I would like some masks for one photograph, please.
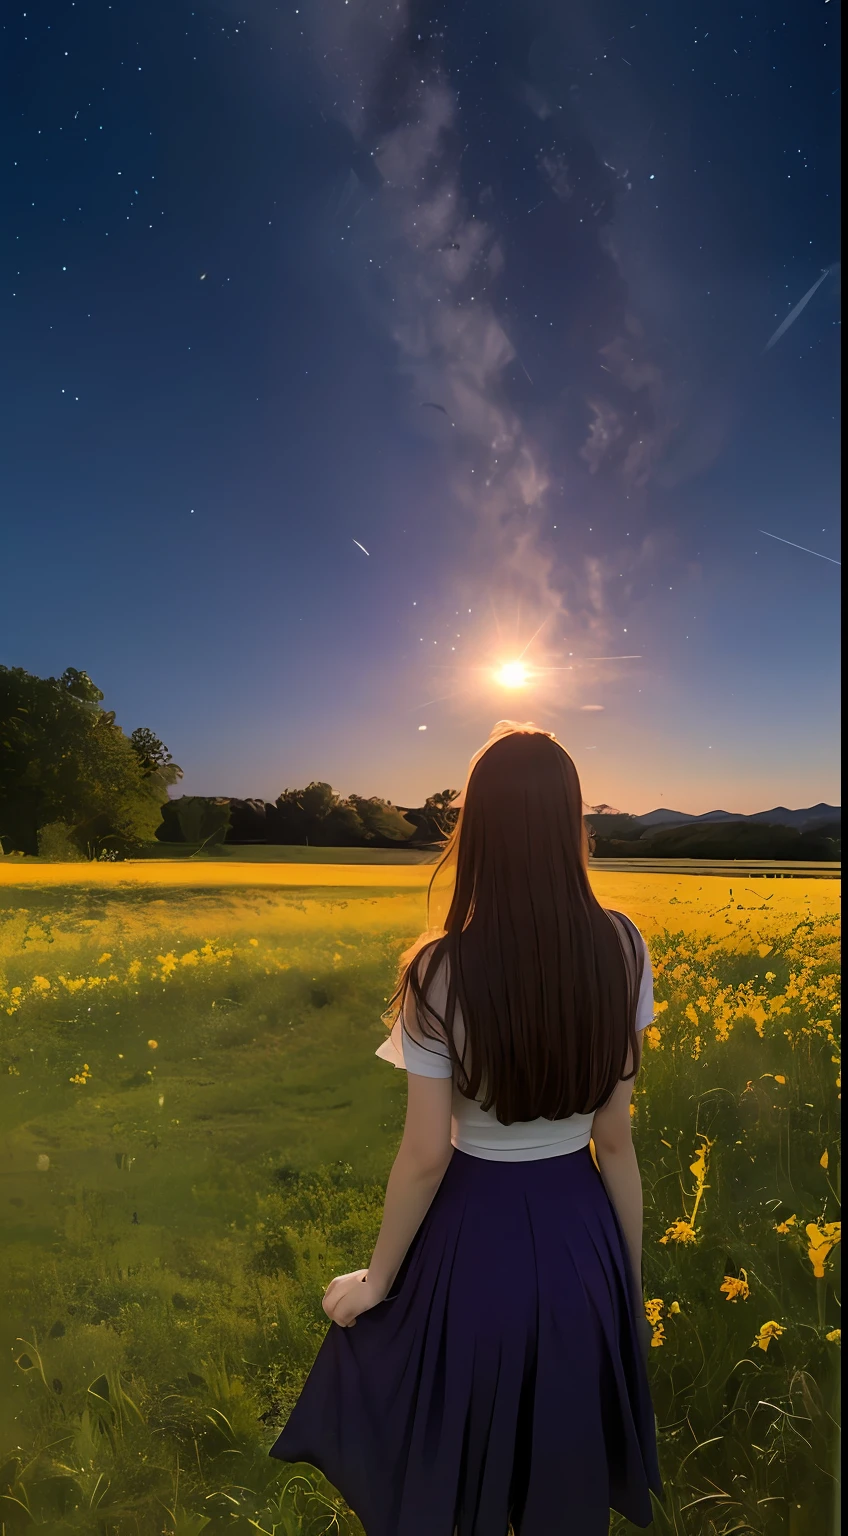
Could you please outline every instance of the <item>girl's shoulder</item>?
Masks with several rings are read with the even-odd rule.
[[[622,924],[640,944],[644,944],[644,940],[637,926],[627,914],[616,909],[604,909],[608,916]]]
[[[630,948],[623,942],[622,947],[628,979],[628,991],[631,1001],[635,998],[635,1025],[637,1033],[652,1022],[654,1011],[653,988],[653,975],[648,945],[636,925],[626,914],[606,909],[619,931],[626,931],[630,939]]]

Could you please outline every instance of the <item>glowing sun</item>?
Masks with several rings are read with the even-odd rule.
[[[522,662],[515,661],[504,664],[497,673],[498,680],[504,687],[515,688],[525,686],[529,679],[529,674]]]

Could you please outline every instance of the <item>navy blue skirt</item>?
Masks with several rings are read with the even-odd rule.
[[[290,1464],[306,1462],[323,1472],[358,1516],[368,1536],[507,1536],[510,1524],[516,1536],[608,1536],[611,1508],[642,1528],[652,1523],[651,1491],[662,1498],[653,1409],[644,1357],[639,1344],[624,1236],[588,1146],[577,1152],[524,1162],[487,1161],[456,1151],[387,1297],[346,1329],[332,1322],[288,1422],[268,1454]]]

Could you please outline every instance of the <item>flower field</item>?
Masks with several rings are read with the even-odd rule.
[[[11,868],[0,875],[0,1532],[144,1536],[263,1532],[271,1536],[362,1536],[356,1517],[313,1468],[284,1468],[267,1456],[328,1326],[320,1301],[329,1278],[367,1264],[380,1224],[384,1189],[404,1121],[405,1079],[374,1057],[399,953],[426,924],[426,867],[293,867],[241,880],[238,866],[161,866],[133,880],[121,865],[19,884]],[[836,1536],[839,1401],[840,1125],[839,881],[592,872],[598,898],[632,916],[651,946],[657,1007],[634,1096],[633,1123],[645,1194],[644,1278],[652,1341],[650,1368],[666,1497],[651,1527],[662,1536]],[[636,1529],[614,1515],[613,1536]],[[562,1533],[571,1536],[565,1486]]]

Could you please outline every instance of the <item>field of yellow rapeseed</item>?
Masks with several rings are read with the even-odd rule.
[[[177,1533],[361,1531],[336,1491],[306,1467],[293,1478],[268,1461],[267,1447],[295,1398],[327,1325],[320,1301],[329,1276],[367,1263],[379,1226],[385,1182],[404,1119],[404,1084],[374,1057],[400,952],[425,925],[426,868],[312,866],[200,866],[94,865],[91,879],[52,880],[65,866],[43,866],[24,885],[0,870],[0,1238],[8,1260],[0,1286],[0,1499],[5,1532]],[[840,1126],[839,886],[836,881],[592,873],[600,900],[631,915],[651,946],[657,1006],[631,1111],[645,1194],[646,1313],[652,1327],[651,1371],[667,1500],[654,1519],[661,1536],[810,1536],[833,1532],[838,1419]]]

